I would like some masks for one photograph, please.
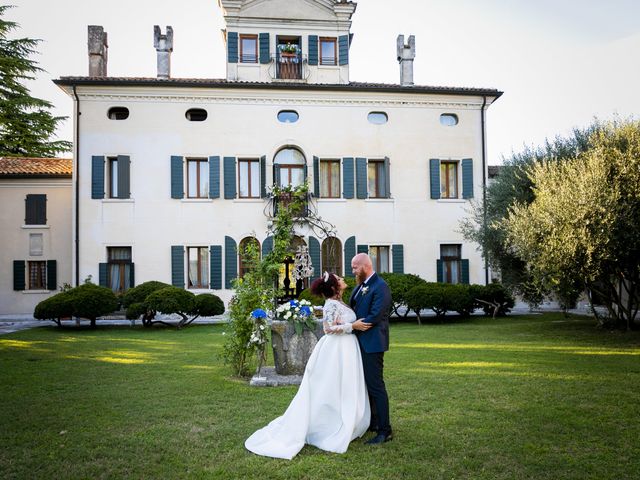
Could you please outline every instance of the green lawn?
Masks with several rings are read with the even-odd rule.
[[[231,378],[220,360],[223,326],[191,326],[181,331],[165,328],[99,327],[95,330],[51,327],[0,336],[0,477],[28,479],[164,478],[417,479],[640,479],[640,335],[596,330],[592,319],[551,314],[513,317],[502,320],[481,319],[442,325],[393,324],[391,349],[384,358],[395,440],[373,448],[355,440],[345,455],[331,454],[306,446],[292,462],[258,457],[243,449],[244,438],[283,412],[295,393],[295,387],[255,388]]]

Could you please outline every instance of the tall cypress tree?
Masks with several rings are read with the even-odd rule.
[[[18,27],[17,23],[5,20],[4,14],[12,6],[0,6],[0,156],[54,157],[58,152],[65,152],[71,149],[71,141],[51,140],[55,133],[57,124],[68,117],[54,117],[49,111],[53,105],[48,101],[32,97],[24,82],[35,78],[36,74],[43,71],[34,60],[28,58],[36,53],[35,47],[41,40],[26,38],[9,39],[9,34]]]

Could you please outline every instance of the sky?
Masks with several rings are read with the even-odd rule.
[[[397,34],[416,35],[414,81],[416,85],[495,88],[505,93],[487,112],[487,144],[489,164],[496,165],[525,147],[542,145],[546,138],[568,135],[573,128],[588,126],[595,117],[605,120],[640,116],[640,0],[360,0],[352,20],[353,41],[350,53],[350,80],[364,82],[399,83],[399,68],[396,57]],[[225,52],[221,31],[224,27],[222,12],[216,0],[12,0],[13,7],[5,17],[19,23],[21,28],[11,35],[41,39],[35,59],[45,71],[28,85],[33,95],[54,103],[53,114],[70,117],[58,130],[59,139],[72,140],[73,101],[51,81],[62,76],[84,76],[88,75],[87,25],[102,25],[108,34],[108,76],[156,77],[156,54],[153,44],[153,25],[173,26],[174,49],[171,59],[172,78],[225,78]]]

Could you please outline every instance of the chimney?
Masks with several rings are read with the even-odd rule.
[[[89,66],[89,76],[94,77],[107,77],[107,54],[108,48],[107,39],[107,35],[102,26],[90,25],[88,27],[88,44]]]
[[[170,56],[173,49],[173,31],[171,26],[166,26],[166,35],[162,35],[159,26],[155,25],[154,28],[154,46],[157,52],[157,78],[166,79],[170,78]]]
[[[397,38],[397,58],[400,64],[400,85],[413,85],[413,61],[415,57],[415,39],[414,35],[409,35],[409,44],[404,44],[404,35],[399,35]]]

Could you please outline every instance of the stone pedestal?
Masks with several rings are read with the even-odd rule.
[[[273,321],[271,325],[272,345],[276,373],[279,375],[303,375],[308,360],[315,346],[320,338],[324,335],[322,321],[317,321],[315,330],[312,331],[305,327],[301,335],[296,334],[295,329],[292,323],[285,321]]]

